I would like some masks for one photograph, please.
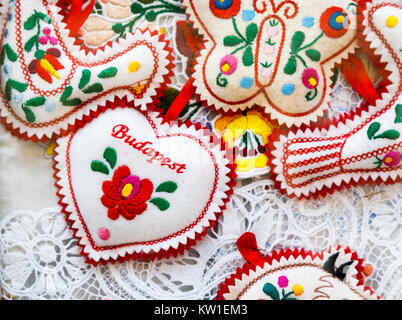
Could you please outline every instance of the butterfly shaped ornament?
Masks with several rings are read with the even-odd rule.
[[[193,75],[196,92],[208,105],[225,112],[243,110],[259,105],[274,119],[281,124],[300,126],[315,120],[327,109],[331,91],[331,77],[334,64],[340,62],[356,49],[356,2],[348,0],[324,1],[277,1],[213,0],[205,1],[183,0],[190,18],[206,40],[205,47],[199,54]]]

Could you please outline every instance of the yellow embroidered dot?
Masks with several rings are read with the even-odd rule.
[[[140,64],[138,61],[133,61],[131,62],[130,63],[128,69],[129,73],[132,73],[138,71],[141,65]]]
[[[386,21],[386,26],[390,28],[394,28],[398,23],[399,22],[397,18],[396,17],[391,15],[391,16],[388,17]]]

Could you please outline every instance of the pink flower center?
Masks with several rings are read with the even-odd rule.
[[[122,180],[122,181],[119,188],[119,192],[124,199],[130,199],[134,197],[139,191],[141,183],[140,179],[138,176],[130,175],[126,177]]]

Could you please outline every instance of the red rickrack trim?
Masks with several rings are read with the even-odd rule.
[[[56,151],[53,164],[55,183],[57,190],[56,194],[59,198],[58,204],[62,207],[61,211],[65,214],[65,219],[73,233],[73,236],[78,239],[78,244],[82,249],[80,254],[86,258],[85,262],[97,266],[99,263],[105,266],[108,262],[113,263],[127,261],[131,259],[135,260],[139,259],[144,261],[151,260],[173,257],[184,254],[185,250],[189,250],[193,246],[206,235],[208,229],[212,227],[216,224],[218,218],[222,215],[233,192],[233,188],[236,184],[235,178],[237,177],[235,172],[236,164],[230,162],[225,166],[230,170],[226,175],[229,179],[226,185],[230,188],[225,193],[226,198],[220,199],[223,203],[219,208],[219,212],[214,212],[215,219],[209,221],[209,225],[203,229],[201,233],[195,232],[195,239],[188,238],[186,244],[179,243],[178,248],[169,247],[169,249],[161,249],[156,252],[152,249],[149,253],[141,252],[135,252],[132,254],[126,254],[115,259],[105,259],[101,258],[98,262],[91,258],[84,250],[86,246],[79,243],[81,238],[77,235],[78,229],[72,227],[74,220],[70,219],[71,212],[66,211],[68,204],[64,201],[64,197],[60,191],[64,188],[58,183],[61,179],[58,175],[60,172],[57,167],[58,163],[56,159],[57,155]],[[96,118],[106,110],[115,109],[119,107],[126,108],[134,108],[147,117],[147,113],[134,106],[133,100],[128,101],[127,97],[121,98],[115,97],[113,101],[107,101],[105,105],[101,106],[89,116],[72,129],[72,136],[76,133],[78,129],[84,126]],[[204,136],[211,137],[209,142],[216,146],[220,145],[220,150],[225,152],[224,157],[230,160],[230,153],[225,142],[211,133],[208,128],[204,127],[199,123],[194,124],[190,121],[182,122],[177,123],[178,127],[185,126],[188,128],[192,127],[198,131],[201,131]],[[89,241],[91,242],[91,239],[80,214],[77,212],[82,225]],[[150,241],[149,245],[167,240],[172,237],[167,237],[167,239],[160,239],[156,241]],[[122,247],[123,246],[113,246],[111,249]],[[157,118],[163,118],[160,112]],[[163,109],[155,108],[156,111],[161,111]],[[188,229],[187,227],[182,233],[186,232]],[[189,227],[192,228],[196,223]],[[173,125],[170,121],[168,124]]]
[[[280,251],[274,250],[269,254],[264,257],[266,261],[269,265],[272,265],[273,261],[279,262],[283,257],[287,260],[291,257],[296,259],[300,257],[304,259],[309,256],[312,260],[316,258],[323,259],[325,252],[331,253],[331,248],[319,252],[313,253],[311,250],[307,251],[303,248],[289,249],[281,249]],[[220,284],[215,300],[225,300],[224,295],[230,293],[229,287],[232,287],[236,285],[236,280],[242,280],[244,276],[249,276],[251,272],[255,272],[258,266],[248,262],[246,262],[242,267],[238,267],[235,273],[226,278],[223,283]],[[358,262],[354,267],[358,273],[354,277],[358,280],[357,287],[363,286],[363,291],[368,291],[372,295],[376,295],[378,299],[382,299],[369,287],[364,285],[364,278],[363,274],[364,268],[363,264],[364,260],[358,256],[356,252],[352,252],[350,248],[338,245],[335,250],[339,251],[342,250],[346,254],[351,254],[351,260]]]

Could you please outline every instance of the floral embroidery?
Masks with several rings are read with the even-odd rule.
[[[312,42],[302,46],[305,40],[305,33],[301,31],[296,31],[292,38],[291,42],[291,46],[290,57],[286,64],[284,68],[284,72],[289,75],[293,75],[296,71],[297,67],[297,59],[301,62],[305,68],[309,68],[304,58],[300,57],[300,52],[305,51],[306,56],[311,60],[316,62],[321,60],[321,53],[317,50],[309,48],[314,45],[324,34],[324,32],[320,33]]]
[[[316,70],[312,68],[309,68],[305,69],[302,75],[302,81],[304,86],[309,89],[311,89],[314,91],[309,91],[306,95],[306,100],[310,101],[314,99],[317,95],[318,94],[317,87],[319,83],[319,76]]]
[[[147,202],[151,196],[153,189],[153,185],[151,181],[147,179],[142,180],[137,176],[131,174],[130,169],[126,166],[121,166],[114,173],[112,181],[105,181],[102,186],[104,194],[101,198],[101,203],[109,209],[107,214],[110,219],[114,220],[118,219],[119,215],[123,216],[126,220],[133,220],[138,215],[144,212],[147,208]]]
[[[132,174],[130,169],[125,164],[115,170],[112,180],[103,182],[102,188],[103,194],[101,201],[104,206],[108,208],[107,215],[111,220],[116,220],[121,216],[128,220],[133,220],[136,216],[145,212],[148,206],[148,201],[156,206],[159,210],[164,211],[170,207],[170,203],[161,197],[157,197],[150,199],[154,189],[153,183],[148,179],[142,179],[136,175]],[[109,147],[104,150],[103,157],[107,164],[102,161],[95,160],[91,162],[91,167],[92,171],[109,175],[110,172],[109,167],[113,170],[117,162],[117,154],[115,149]],[[155,192],[160,193],[174,193],[178,187],[176,183],[172,181],[167,181],[162,183],[156,188]]]
[[[281,289],[282,289],[281,294],[280,293],[276,287],[272,284],[268,282],[263,287],[263,292],[269,296],[274,300],[296,300],[296,298],[292,297],[290,297],[291,295],[300,296],[304,293],[304,289],[301,285],[297,285],[293,286],[292,291],[285,293],[285,288],[288,286],[289,282],[288,278],[285,276],[280,276],[278,279],[278,284]],[[281,296],[282,293],[282,298]]]
[[[38,40],[40,44],[45,45],[49,42],[52,45],[57,45],[58,43],[58,42],[57,38],[50,36],[51,30],[47,27],[45,27],[42,32],[43,32],[44,36],[39,37]]]
[[[239,0],[209,0],[210,2],[209,6],[212,12],[216,17],[224,19],[228,19],[238,14],[240,10],[241,1]]]
[[[331,7],[324,11],[324,12],[321,16],[320,20],[320,24],[321,28],[325,34],[327,36],[331,38],[338,38],[344,35],[348,30],[349,22],[348,15],[342,8],[338,7]]]
[[[237,65],[238,61],[236,57],[230,54],[228,54],[221,59],[220,64],[220,69],[222,73],[222,74],[229,75],[235,72],[237,68]]]
[[[376,156],[377,161],[373,163],[377,165],[377,168],[380,168],[383,164],[389,167],[393,167],[399,165],[402,159],[402,157],[400,153],[396,151],[391,151],[384,156],[383,159],[380,159],[380,158]]]
[[[225,37],[223,41],[224,46],[229,47],[238,47],[229,54],[223,57],[220,62],[220,72],[217,77],[217,84],[222,87],[225,87],[228,83],[227,79],[222,77],[222,74],[229,75],[235,72],[237,68],[237,59],[234,55],[239,51],[243,51],[242,58],[243,65],[247,67],[254,65],[254,56],[252,48],[253,43],[258,33],[258,28],[257,24],[253,23],[248,24],[244,36],[239,30],[235,19],[233,16],[232,21],[233,27],[236,35],[230,35]]]
[[[50,48],[45,51],[41,50],[37,50],[35,54],[36,59],[32,60],[32,61],[28,66],[28,70],[30,74],[38,74],[41,78],[49,83],[52,83],[52,75],[60,81],[60,77],[57,71],[65,68],[58,60],[61,55],[60,51],[56,48]]]
[[[235,156],[235,162],[237,165],[237,170],[247,172],[255,168],[262,168],[267,165],[268,159],[265,153],[266,149],[265,144],[268,143],[268,136],[273,132],[273,125],[265,120],[261,113],[254,111],[249,111],[241,115],[233,116],[225,116],[218,119],[215,123],[215,128],[219,134],[223,136],[224,141],[232,148]]]
[[[377,134],[378,132],[381,128],[381,124],[378,122],[373,122],[369,127],[367,133],[367,135],[370,140],[383,138],[384,139],[396,140],[400,137],[400,133],[397,131],[393,129],[385,131],[379,134]]]

